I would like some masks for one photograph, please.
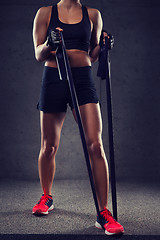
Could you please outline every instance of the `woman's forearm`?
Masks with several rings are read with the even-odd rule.
[[[100,47],[101,46],[97,45],[92,49],[91,50],[89,54],[91,61],[92,62],[96,62],[98,59],[100,52]]]
[[[35,52],[35,56],[38,62],[41,62],[47,60],[49,56],[52,49],[52,47],[48,45],[47,47],[47,40],[44,44],[40,44],[40,45],[36,47]]]

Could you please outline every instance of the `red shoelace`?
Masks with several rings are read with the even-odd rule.
[[[42,203],[42,205],[46,203],[48,200],[48,195],[47,194],[43,194],[45,195],[41,196],[40,200],[38,201],[38,205],[41,205]]]
[[[101,212],[101,214],[107,221],[111,223],[115,223],[116,221],[109,210],[107,208],[103,208],[105,209]]]

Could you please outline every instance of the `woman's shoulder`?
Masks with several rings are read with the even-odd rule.
[[[93,19],[93,20],[98,18],[101,17],[101,14],[99,10],[97,9],[86,6],[88,13],[90,18]]]
[[[48,21],[50,14],[51,14],[52,6],[44,6],[40,8],[37,10],[37,11],[35,19],[38,19],[40,21]]]
[[[46,14],[51,11],[52,7],[53,6],[44,6],[40,8],[37,10],[37,13],[42,14]]]
[[[87,9],[89,13],[93,14],[94,15],[100,14],[100,11],[98,9],[92,8],[88,6],[86,6]]]

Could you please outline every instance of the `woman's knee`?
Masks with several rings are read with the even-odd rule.
[[[41,149],[41,154],[45,155],[46,158],[55,157],[56,153],[58,149],[58,145],[54,144],[48,144],[44,143],[46,144],[42,144]]]
[[[104,151],[103,146],[101,141],[97,140],[95,141],[93,141],[88,144],[88,148],[89,152],[90,155],[98,158],[104,158]]]

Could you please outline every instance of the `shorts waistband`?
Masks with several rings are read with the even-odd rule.
[[[82,79],[92,79],[92,75],[91,66],[86,66],[82,67],[75,67],[71,68],[71,72],[72,72],[73,79],[75,79],[75,81],[81,80],[82,82]],[[43,73],[43,77],[41,78],[45,79],[52,78],[54,74],[54,77],[55,75],[54,79],[59,79],[59,75],[58,68],[46,66],[44,66]]]
[[[91,66],[84,66],[80,67],[71,67],[71,70],[74,70],[72,71],[77,70],[82,70],[83,68],[83,70],[87,69],[85,70],[90,69],[91,69]],[[55,67],[45,66],[43,67],[47,69],[57,70],[59,69]]]

